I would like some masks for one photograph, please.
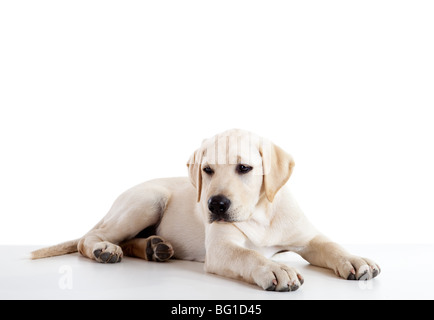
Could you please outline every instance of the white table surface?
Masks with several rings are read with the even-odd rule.
[[[249,284],[203,272],[203,263],[174,260],[164,263],[148,262],[134,258],[124,258],[120,264],[100,264],[76,254],[31,261],[27,258],[27,254],[38,246],[0,246],[0,299],[198,299],[229,299],[233,300],[268,299],[434,299],[434,278],[432,274],[434,270],[434,245],[347,245],[346,247],[350,252],[371,258],[380,264],[383,272],[376,278],[369,281],[346,281],[335,276],[332,271],[312,266],[297,255],[292,253],[281,254],[276,258],[297,268],[305,278],[305,284],[296,292],[268,292]]]

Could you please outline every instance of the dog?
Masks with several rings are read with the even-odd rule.
[[[294,168],[293,157],[270,141],[247,131],[232,129],[205,140],[190,158],[187,164],[189,177],[160,179],[149,181],[131,188],[118,197],[105,217],[81,238],[32,252],[32,259],[79,252],[84,256],[102,263],[116,263],[121,261],[124,255],[137,257],[150,261],[164,262],[172,258],[204,262],[205,270],[210,273],[241,280],[271,291],[296,291],[305,281],[296,269],[270,259],[274,254],[287,251],[296,252],[312,265],[331,269],[340,277],[350,280],[365,280],[375,278],[381,270],[378,264],[369,259],[352,255],[318,231],[307,219],[292,196],[286,184]]]

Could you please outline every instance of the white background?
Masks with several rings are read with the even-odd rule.
[[[185,163],[203,139],[227,129],[237,127],[253,131],[270,139],[292,154],[296,162],[295,171],[289,182],[298,201],[311,221],[334,240],[344,243],[433,243],[434,203],[434,3],[430,1],[86,1],[0,1],[0,244],[52,244],[81,236],[105,215],[116,196],[133,185],[152,178],[187,175]]]

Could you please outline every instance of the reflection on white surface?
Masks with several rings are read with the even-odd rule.
[[[0,299],[232,299],[236,300],[253,299],[412,299],[434,299],[433,288],[434,280],[420,270],[434,270],[434,245],[369,245],[345,247],[355,254],[369,256],[380,264],[383,272],[376,278],[369,281],[346,281],[337,277],[332,271],[312,266],[295,254],[287,253],[276,256],[276,260],[283,261],[297,268],[306,280],[304,284],[298,291],[285,293],[264,291],[257,287],[243,282],[205,273],[202,263],[175,260],[165,263],[148,262],[134,258],[124,258],[120,264],[100,264],[76,254],[31,261],[24,256],[36,247],[16,246],[0,246],[2,261],[0,268]]]

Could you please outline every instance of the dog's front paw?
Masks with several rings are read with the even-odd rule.
[[[373,261],[369,259],[356,256],[349,256],[341,258],[334,270],[337,275],[345,279],[350,280],[368,280],[374,278],[380,274],[381,270],[378,264]]]
[[[278,291],[282,292],[289,291],[294,291],[298,289],[304,282],[303,278],[298,272],[295,268],[290,267],[284,264],[271,261],[267,265],[257,267],[253,272],[252,276],[257,285],[268,291]]]

